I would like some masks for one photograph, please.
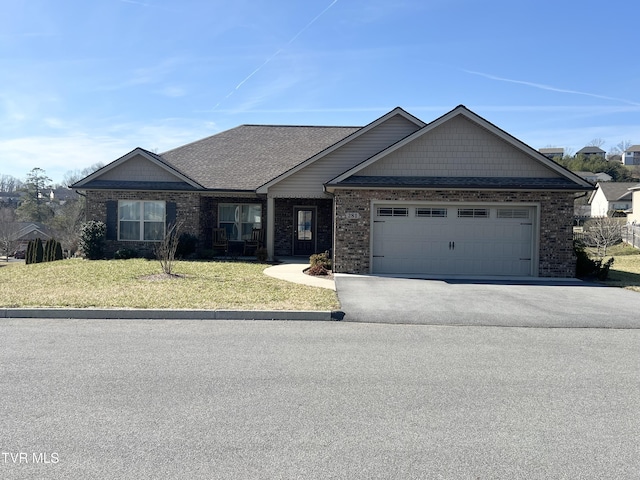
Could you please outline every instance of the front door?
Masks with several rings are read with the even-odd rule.
[[[315,230],[316,214],[315,207],[294,207],[294,228],[293,256],[309,256],[315,253],[315,247],[316,243],[315,234]]]

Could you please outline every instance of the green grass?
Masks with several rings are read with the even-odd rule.
[[[30,307],[180,309],[288,310],[332,310],[339,307],[336,294],[332,290],[295,284],[267,276],[262,271],[267,267],[262,264],[238,262],[175,262],[173,271],[178,276],[170,277],[164,276],[158,262],[138,259],[92,261],[72,259],[60,261],[36,264],[10,263],[0,267],[0,308]]]
[[[625,243],[621,243],[608,249],[604,261],[613,256],[614,261],[605,284],[612,286],[620,287],[640,292],[640,249],[636,249]],[[595,252],[588,251],[591,255]]]

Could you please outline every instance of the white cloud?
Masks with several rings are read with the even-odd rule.
[[[138,147],[161,152],[216,133],[219,129],[211,122],[176,119],[165,119],[151,124],[116,124],[98,131],[66,131],[58,135],[32,135],[9,139],[0,139],[0,158],[2,162],[0,173],[23,179],[29,171],[36,167],[44,169],[55,182],[60,182],[67,171],[81,170],[99,162],[106,164]]]

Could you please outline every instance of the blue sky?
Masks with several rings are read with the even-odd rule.
[[[242,124],[365,125],[399,105],[428,123],[461,103],[536,149],[558,145],[575,152],[597,137],[607,151],[622,141],[640,144],[640,67],[634,21],[640,15],[640,3],[616,0],[606,2],[451,0],[0,0],[0,174],[23,178],[34,167],[43,168],[54,181],[61,181],[66,172],[80,170],[98,162],[108,163],[138,146],[161,152]]]

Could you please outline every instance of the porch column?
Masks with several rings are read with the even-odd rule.
[[[266,246],[268,254],[268,260],[273,262],[274,258],[274,249],[275,227],[275,201],[273,197],[267,196],[267,209],[266,242]]]

